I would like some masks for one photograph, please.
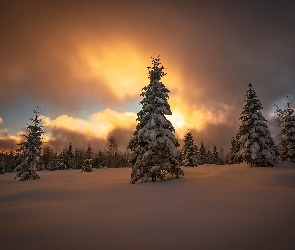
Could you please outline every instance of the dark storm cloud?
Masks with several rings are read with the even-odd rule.
[[[263,113],[267,119],[274,103],[278,103],[288,95],[294,98],[295,88],[295,37],[294,33],[295,21],[295,1],[118,1],[63,1],[59,2],[19,1],[1,1],[0,16],[1,20],[0,29],[0,69],[1,99],[0,104],[3,108],[8,100],[17,97],[25,92],[33,98],[56,104],[63,108],[79,108],[96,102],[119,105],[120,101],[102,78],[97,85],[98,79],[76,77],[76,73],[84,74],[85,63],[77,54],[81,45],[90,41],[109,42],[122,39],[127,40],[138,47],[143,55],[148,57],[160,54],[168,74],[179,73],[181,77],[181,87],[174,86],[170,96],[176,95],[194,109],[200,108],[209,110],[212,114],[222,112],[225,104],[231,107],[231,111],[226,114],[228,120],[209,124],[197,133],[206,142],[221,145],[225,139],[229,143],[238,126],[238,119],[243,106],[243,101],[249,82],[252,82],[264,107]],[[82,70],[73,72],[72,63]],[[123,138],[124,144],[127,139],[120,132],[117,138]]]

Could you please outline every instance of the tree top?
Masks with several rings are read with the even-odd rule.
[[[166,74],[167,73],[163,72],[164,66],[159,66],[161,65],[160,60],[160,56],[159,56],[155,58],[154,57],[150,57],[152,58],[152,67],[147,67],[149,71],[149,75],[148,77],[152,83],[154,81],[159,81],[161,78],[162,77],[166,75]]]

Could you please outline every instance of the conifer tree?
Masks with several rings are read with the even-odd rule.
[[[160,62],[160,57],[157,58],[152,58],[152,67],[148,67],[150,83],[142,89],[141,95],[144,99],[139,103],[142,105],[142,109],[137,115],[137,121],[139,122],[128,146],[132,153],[130,163],[132,167],[131,178],[131,184],[140,181],[145,182],[151,179],[155,182],[155,176],[163,180],[168,173],[174,175],[178,178],[183,172],[177,159],[179,143],[174,134],[175,130],[171,122],[165,116],[173,114],[168,103],[169,93],[170,92],[160,80],[166,74],[163,67]]]
[[[274,142],[272,138],[265,119],[262,114],[260,110],[262,110],[262,105],[257,97],[256,91],[254,89],[251,83],[250,83],[244,100],[245,104],[240,119],[242,123],[239,128],[237,135],[239,139],[240,149],[238,154],[242,159],[245,162],[251,167],[270,167],[274,166],[276,159],[276,151]]]
[[[225,163],[225,157],[223,148],[221,146],[219,154],[219,163],[217,164],[221,165],[224,165]]]
[[[105,167],[106,163],[105,162],[105,157],[102,151],[100,150],[96,155],[95,159],[94,160],[95,167],[98,169],[99,168]]]
[[[53,150],[48,146],[47,146],[43,148],[41,156],[42,165],[42,169],[48,169],[48,166],[51,161],[53,157]]]
[[[50,171],[57,171],[59,166],[57,156],[53,156],[50,160],[47,166],[47,170]]]
[[[86,155],[85,151],[77,148],[75,149],[74,158],[74,165],[75,167],[73,168],[78,169],[82,169],[82,166],[85,159],[85,153]]]
[[[206,149],[203,142],[201,142],[200,145],[198,157],[198,161],[199,165],[201,165],[206,164],[207,160],[206,157],[207,159],[206,154]]]
[[[0,155],[0,174],[4,174],[5,172],[5,165],[4,154],[3,151]]]
[[[207,147],[206,154],[206,163],[209,164],[213,164],[213,154],[210,149],[211,148]]]
[[[66,149],[67,148],[63,149],[63,151],[58,155],[56,163],[57,165],[57,169],[60,170],[65,170],[67,169],[66,160],[67,156]]]
[[[92,170],[92,160],[93,162],[92,155],[92,150],[90,146],[90,144],[89,144],[86,152],[86,156],[82,166],[82,171],[80,172],[91,172]]]
[[[118,167],[118,159],[119,153],[120,153],[118,149],[118,145],[116,140],[114,136],[109,136],[107,140],[105,152],[107,163],[107,167],[115,169],[113,168]]]
[[[198,166],[197,161],[197,150],[196,145],[195,145],[193,136],[191,132],[188,132],[185,136],[184,141],[184,145],[182,149],[183,158],[182,165],[185,166],[196,167]]]
[[[124,154],[123,155],[122,160],[121,167],[128,167],[129,156],[130,158],[128,150],[125,150]]]
[[[178,162],[182,164],[184,158],[183,155],[183,150],[181,149],[179,149],[177,155],[178,155],[177,158]]]
[[[275,113],[277,122],[281,130],[279,134],[279,159],[283,161],[287,161],[295,163],[295,115],[293,115],[294,111],[290,106],[291,102],[287,102],[287,109],[282,109],[275,105],[276,108]]]
[[[229,155],[229,160],[230,164],[240,164],[242,162],[242,158],[241,155],[238,154],[240,150],[240,146],[239,139],[236,135],[236,137],[232,137],[231,141],[231,145]]]
[[[64,150],[64,161],[65,169],[68,169],[73,168],[73,160],[74,154],[73,156],[72,146],[71,141],[67,149]]]
[[[212,157],[213,156],[212,164],[218,164],[219,162],[219,153],[215,144],[213,147]]]
[[[232,164],[230,158],[230,154],[228,153],[226,153],[225,158],[225,164]]]
[[[39,118],[39,112],[37,106],[37,110],[34,110],[35,117],[30,119],[32,124],[27,125],[27,130],[28,134],[21,135],[27,140],[20,143],[18,150],[21,154],[22,163],[16,167],[15,171],[20,170],[17,174],[14,179],[20,176],[20,181],[35,180],[40,178],[37,172],[37,168],[39,163],[41,146],[43,144],[42,140],[42,136],[44,133],[42,126],[40,125],[41,121]]]

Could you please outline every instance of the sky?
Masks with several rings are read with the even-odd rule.
[[[39,107],[44,128],[46,145],[57,151],[61,150],[71,142],[74,148],[86,148],[89,142],[94,150],[104,149],[108,136],[115,136],[121,151],[125,149],[137,124],[136,113],[140,111],[141,89],[149,83],[147,66],[151,66],[151,57],[159,56],[167,74],[162,81],[170,91],[169,103],[173,114],[167,117],[175,127],[175,133],[181,144],[186,133],[191,130],[197,144],[203,141],[209,148],[215,144],[219,148],[229,149],[231,137],[235,136],[240,123],[239,119],[248,84],[252,83],[264,108],[262,112],[275,138],[276,132],[274,117],[274,103],[285,108],[287,100],[295,102],[295,1],[287,1],[156,1],[9,1],[2,0],[0,7],[0,150],[16,149],[35,109]]]

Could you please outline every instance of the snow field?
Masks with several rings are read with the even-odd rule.
[[[211,165],[203,165],[196,168],[182,167],[186,176],[164,182],[129,184],[131,169],[96,169],[90,173],[83,173],[78,170],[55,171],[51,172],[45,171],[37,172],[42,179],[24,182],[13,180],[15,173],[6,173],[0,176],[0,213],[1,217],[0,230],[1,249],[195,249],[295,249],[295,164],[283,163],[271,168],[249,168],[246,164],[221,166]]]

